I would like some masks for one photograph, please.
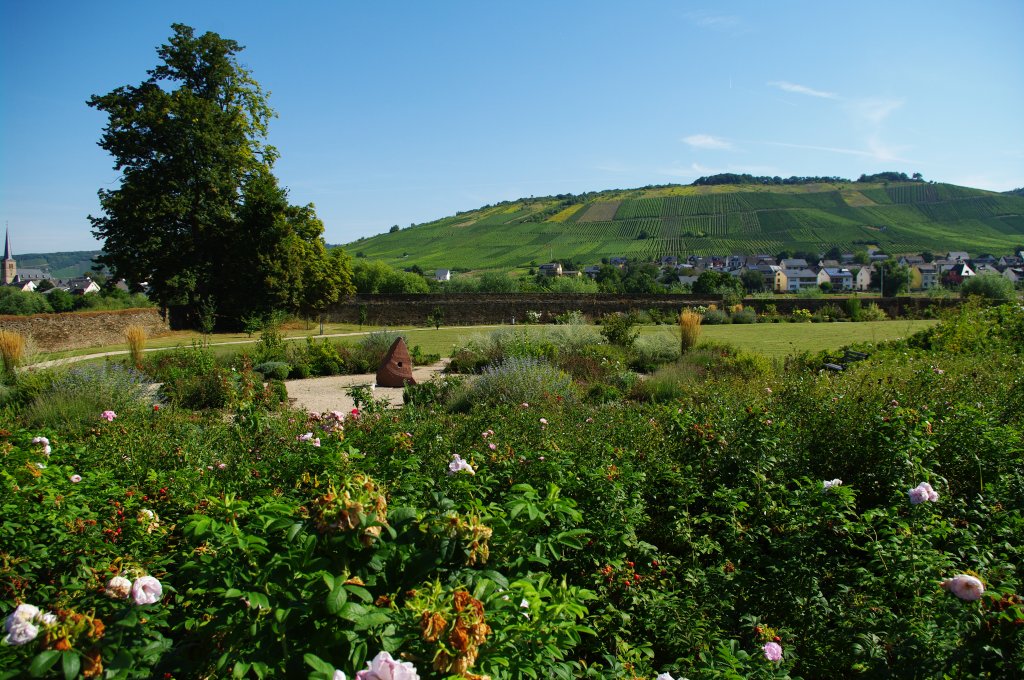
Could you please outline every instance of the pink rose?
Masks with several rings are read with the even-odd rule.
[[[908,491],[908,495],[911,503],[915,505],[925,502],[936,502],[939,497],[938,493],[934,490],[930,484],[926,482],[922,482],[916,487]]]
[[[768,642],[763,647],[763,651],[766,659],[774,662],[781,661],[782,657],[782,648],[777,642]]]
[[[136,605],[146,605],[158,602],[162,597],[162,585],[157,579],[151,576],[143,576],[135,580],[131,587],[131,597]]]
[[[471,465],[467,461],[463,460],[459,454],[453,454],[453,459],[448,466],[449,470],[448,474],[451,475],[464,471],[472,475],[475,475],[475,471]]]
[[[100,418],[109,421],[107,422],[111,422],[118,416],[115,412],[111,410],[106,410],[101,413]]]
[[[974,601],[979,599],[985,591],[985,587],[981,580],[973,576],[966,574],[960,574],[940,583],[941,587],[951,592],[961,599],[968,601]]]
[[[413,663],[396,661],[388,652],[381,651],[372,661],[367,662],[368,668],[357,672],[355,680],[419,680],[419,676]]]

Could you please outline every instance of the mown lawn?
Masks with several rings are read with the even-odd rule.
[[[738,325],[734,324],[702,326],[701,341],[711,341],[728,343],[740,349],[773,357],[783,357],[794,354],[835,349],[855,343],[866,342],[878,342],[906,337],[937,324],[932,320],[896,320],[888,321],[849,323],[790,323]],[[642,328],[642,333],[676,333],[675,328],[667,326],[650,326]]]

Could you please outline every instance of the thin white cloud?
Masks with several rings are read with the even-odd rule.
[[[871,98],[859,100],[854,103],[854,108],[857,115],[876,125],[880,124],[891,114],[902,107],[905,102],[901,99],[893,99]]]
[[[683,15],[686,20],[699,28],[727,33],[734,35],[739,35],[750,32],[751,29],[740,16],[728,14],[720,14],[704,11],[687,12]]]
[[[666,176],[687,179],[723,173],[725,170],[707,167],[693,161],[689,167],[676,166],[659,168],[654,171]]]
[[[725,28],[730,29],[734,28],[740,24],[739,18],[733,15],[711,15],[705,14],[692,16],[692,20],[696,25],[707,28]]]
[[[908,159],[900,157],[897,150],[885,146],[875,138],[868,138],[868,150],[857,149],[788,143],[782,142],[764,142],[765,145],[808,150],[857,156],[880,161],[914,162]]]
[[[683,142],[693,147],[705,149],[711,149],[724,150],[733,148],[732,143],[724,139],[705,134],[695,134],[682,138]]]
[[[893,161],[910,162],[905,158],[901,158],[899,149],[887,145],[876,136],[872,135],[867,140],[868,147],[873,157],[878,160],[883,161]]]
[[[819,98],[832,99],[839,99],[838,95],[835,93],[818,90],[802,85],[796,84],[786,81],[771,81],[766,84],[775,87],[787,92],[796,93]]]

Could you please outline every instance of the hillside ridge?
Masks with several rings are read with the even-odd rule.
[[[748,175],[716,176],[761,181],[757,184],[724,182],[664,185],[525,198],[488,205],[429,222],[354,241],[343,246],[358,257],[384,260],[398,267],[443,268],[456,270],[517,268],[557,259],[586,264],[617,256],[646,261],[668,256],[778,253],[785,250],[824,252],[834,247],[851,252],[872,247],[891,253],[966,251],[973,253],[1009,253],[1024,242],[1024,197],[948,184],[909,180],[890,181],[891,172],[850,181],[839,178],[754,178]]]

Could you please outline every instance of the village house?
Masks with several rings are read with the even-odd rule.
[[[911,289],[920,290],[926,290],[937,287],[940,283],[940,276],[938,267],[933,264],[922,263],[916,265],[911,268]]]
[[[872,267],[864,265],[850,272],[853,274],[853,289],[857,291],[868,291],[870,287],[871,283]]]
[[[833,267],[824,267],[818,273],[818,286],[827,282],[831,284],[834,290],[841,290],[845,291],[852,290],[854,286],[854,279],[853,275],[848,269]]]
[[[451,280],[451,271],[448,269],[437,269],[435,272],[435,281],[441,282],[445,282]]]
[[[547,263],[539,266],[538,268],[538,272],[546,276],[561,276],[563,272],[561,263]]]
[[[785,268],[785,273],[787,281],[787,290],[792,291],[798,291],[804,289],[818,286],[818,273],[812,270],[804,268],[800,269],[793,269]]]

